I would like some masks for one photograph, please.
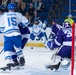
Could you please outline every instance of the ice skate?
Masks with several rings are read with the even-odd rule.
[[[46,66],[46,69],[55,70],[53,69],[58,70],[61,63],[59,62],[58,64],[54,65],[50,65]]]
[[[19,63],[17,59],[15,59],[13,60],[14,64],[13,62],[12,67],[20,66],[19,65]]]
[[[58,70],[59,69],[61,62],[61,57],[57,55],[54,55],[49,65],[46,66],[46,69],[55,70],[53,69]]]
[[[12,63],[12,68],[15,69],[20,69],[20,67],[19,63],[17,59],[14,59],[13,62],[15,63]]]
[[[0,70],[6,71],[7,70],[11,70],[11,68],[12,64],[10,64],[12,63],[8,64],[4,67],[0,68]]]
[[[25,66],[25,61],[24,57],[20,57],[19,62],[20,62],[20,66]]]

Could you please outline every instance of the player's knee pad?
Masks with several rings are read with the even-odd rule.
[[[11,63],[11,51],[6,51],[5,54],[6,65],[8,63]]]
[[[60,61],[61,63],[61,57],[57,55],[54,55],[51,60],[51,65],[55,65],[59,63]]]
[[[23,53],[21,47],[17,48],[18,47],[14,47],[16,51],[17,56],[23,56]]]

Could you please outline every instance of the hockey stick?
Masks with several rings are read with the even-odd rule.
[[[0,51],[0,54],[3,52],[4,48]]]

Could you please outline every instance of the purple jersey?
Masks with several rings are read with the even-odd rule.
[[[54,39],[55,39],[56,36],[58,32],[58,31],[63,27],[57,24],[54,24],[53,26],[52,24],[51,31],[49,38]]]
[[[24,28],[20,26],[19,25],[20,32],[22,36],[22,38],[29,38],[30,36],[30,31],[28,27],[24,27]]]
[[[60,29],[52,45],[52,49],[53,48],[63,45],[68,46],[72,46],[72,28],[63,28],[61,29]]]
[[[60,25],[56,24],[52,26],[52,29],[51,31],[55,36],[58,32],[62,27]]]

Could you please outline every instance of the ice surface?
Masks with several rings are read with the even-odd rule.
[[[26,61],[26,65],[24,69],[18,70],[13,70],[10,72],[5,72],[7,73],[1,72],[0,71],[0,75],[70,75],[70,69],[65,70],[62,68],[61,67],[58,71],[54,71],[48,70],[46,69],[45,66],[46,65],[49,63],[50,63],[50,58],[52,54],[53,53],[49,50],[45,48],[40,47],[42,48],[34,47],[32,50],[31,47],[25,47],[23,51]],[[0,53],[0,67],[4,66],[5,64],[4,55],[4,51],[1,55]],[[2,48],[4,47],[0,47],[0,51]]]

